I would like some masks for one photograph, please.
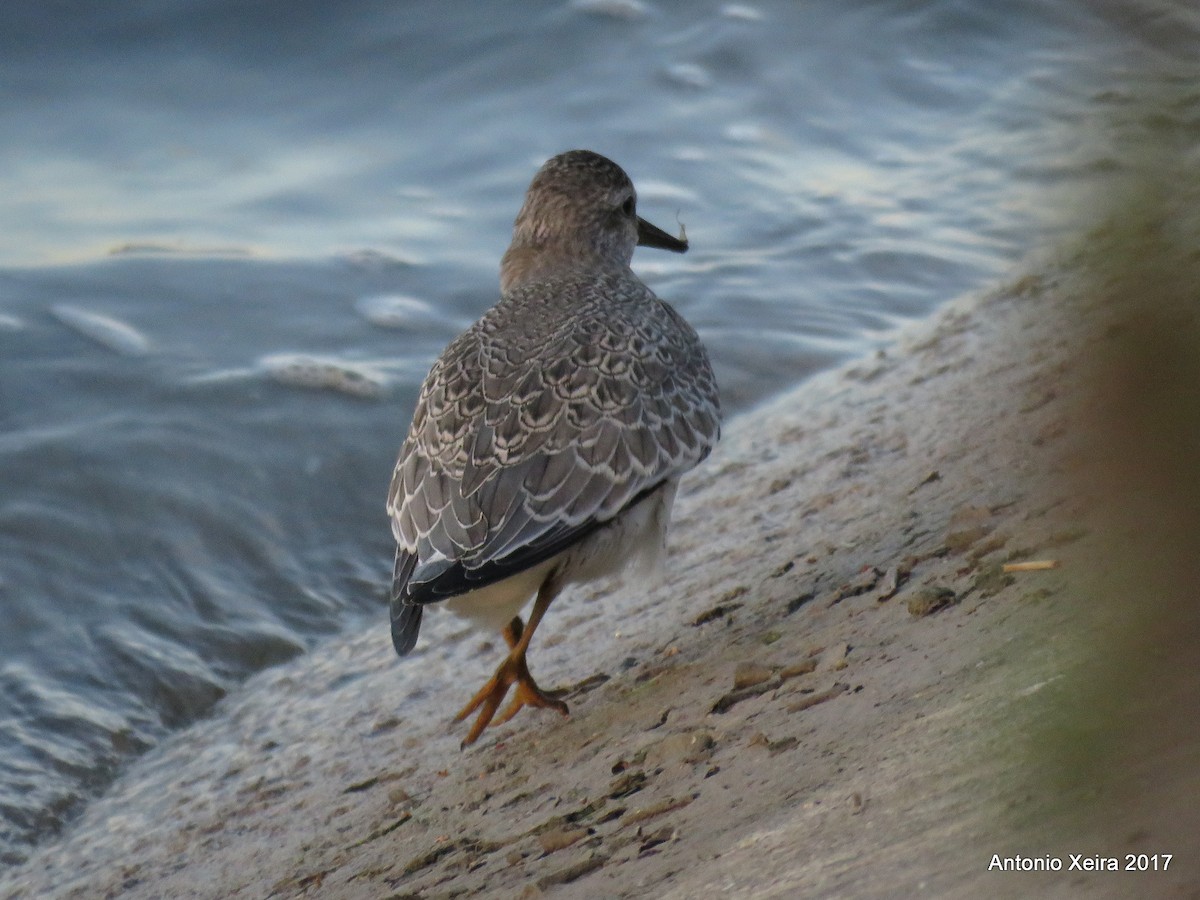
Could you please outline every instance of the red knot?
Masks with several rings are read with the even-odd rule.
[[[458,721],[478,712],[463,745],[474,743],[513,687],[516,692],[497,724],[529,705],[567,712],[566,704],[537,687],[524,660],[530,639],[550,604],[565,586],[617,572],[633,562],[653,562],[663,547],[674,496],[681,476],[707,456],[719,437],[719,393],[706,352],[693,328],[630,271],[636,245],[684,252],[689,245],[638,217],[634,184],[618,165],[593,152],[576,149],[551,158],[535,175],[514,226],[512,243],[501,260],[501,299],[444,350],[423,383],[410,429],[395,467],[387,507],[398,544],[391,597],[392,639],[400,656],[415,647],[425,604],[439,603],[503,634],[510,651],[494,674],[457,715]],[[527,623],[519,612],[536,595]]]

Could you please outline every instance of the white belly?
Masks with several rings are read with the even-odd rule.
[[[444,605],[453,612],[468,619],[479,627],[492,632],[499,632],[511,621],[532,598],[558,562],[559,556],[503,580],[446,600]]]
[[[532,599],[549,576],[554,575],[560,587],[620,573],[631,566],[641,575],[649,574],[661,559],[671,510],[677,487],[677,481],[671,482],[564,552],[529,569],[487,586],[447,600],[444,605],[455,613],[492,632],[501,631]]]

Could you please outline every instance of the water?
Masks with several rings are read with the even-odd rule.
[[[1115,169],[1106,115],[1123,104],[1122,84],[1151,56],[1174,66],[1195,45],[1194,13],[1143,14],[1137,5],[1078,2],[640,3],[634,0],[486,4],[451,20],[443,3],[145,0],[72,9],[17,1],[0,10],[0,221],[0,758],[0,862],[14,863],[67,822],[136,755],[199,716],[251,673],[301,652],[323,636],[371,621],[386,643],[385,600],[392,545],[382,503],[419,382],[436,352],[495,299],[498,262],[528,179],[548,155],[583,146],[616,158],[640,186],[640,213],[670,231],[682,220],[694,247],[685,257],[639,250],[634,267],[700,329],[734,412],[876,343],[887,329],[996,278],[1057,233],[1065,200]]]

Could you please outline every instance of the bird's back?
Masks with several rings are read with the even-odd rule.
[[[484,586],[549,559],[612,518],[649,491],[696,465],[711,449],[720,433],[717,389],[708,358],[693,328],[627,270],[601,273],[581,272],[519,285],[446,348],[427,377],[393,477],[388,506],[398,544],[392,613],[419,623],[419,606]]]
[[[393,477],[388,505],[398,545],[392,595],[392,635],[401,656],[414,646],[424,604],[467,594],[454,605],[484,606],[503,614],[554,580],[560,588],[568,566],[582,579],[581,559],[604,546],[621,558],[628,548],[612,539],[618,530],[633,543],[636,529],[617,529],[617,521],[665,523],[677,478],[707,455],[719,435],[717,387],[705,352],[692,328],[635,276],[629,267],[637,245],[684,252],[689,245],[637,216],[634,185],[620,166],[592,151],[572,150],[549,159],[535,174],[514,224],[512,241],[501,262],[501,300],[442,353],[426,379]],[[631,509],[652,495],[658,503]]]

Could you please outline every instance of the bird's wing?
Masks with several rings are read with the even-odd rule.
[[[399,548],[392,598],[394,623],[413,619],[402,607],[437,601],[496,582],[558,554],[670,479],[693,467],[709,453],[719,434],[719,410],[715,381],[699,338],[674,310],[651,295],[643,298],[637,319],[576,314],[566,326],[542,331],[527,327],[525,344],[504,341],[503,302],[447,348],[428,375],[392,480],[388,506]],[[527,306],[521,315],[537,317]]]

